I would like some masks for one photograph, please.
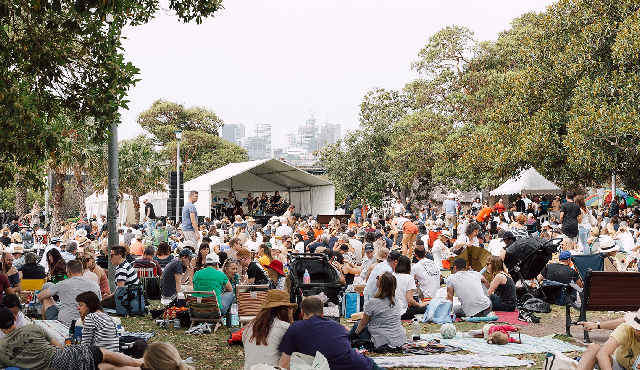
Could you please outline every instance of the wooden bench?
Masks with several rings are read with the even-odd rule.
[[[586,311],[637,311],[640,307],[640,272],[614,272],[594,271],[588,269],[585,276],[584,283],[584,287],[580,295],[580,306],[575,302],[569,300],[566,306],[566,335],[571,337],[570,330],[571,325],[575,325],[581,321],[586,321]],[[576,322],[572,321],[570,311],[572,307],[580,312],[579,318]],[[590,343],[588,332],[584,330],[584,342]],[[569,290],[566,294],[570,294]]]

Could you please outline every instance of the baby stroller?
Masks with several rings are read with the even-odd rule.
[[[297,303],[299,307],[302,301],[304,297],[323,294],[328,297],[328,301],[338,306],[343,287],[339,282],[339,272],[328,262],[327,255],[323,253],[304,254],[296,253],[289,253],[289,274],[287,278],[290,283],[290,298],[292,303]],[[303,283],[303,277],[307,270],[310,276],[310,283],[306,284]],[[298,308],[294,315],[294,319],[299,319],[300,309]]]
[[[518,295],[519,301],[524,301],[528,298],[535,296],[536,292],[533,287],[528,284],[525,280],[536,279],[537,276],[552,258],[552,254],[558,252],[558,246],[562,240],[559,238],[547,240],[536,237],[519,238],[506,249],[505,259],[504,263],[517,287],[521,285],[525,288],[518,291]]]

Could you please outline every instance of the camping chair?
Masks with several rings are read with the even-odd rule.
[[[586,274],[588,269],[590,269],[593,271],[604,271],[604,262],[607,257],[607,255],[603,253],[596,253],[598,254],[582,255],[573,255],[571,258],[574,267],[579,274],[582,281],[585,281]]]
[[[217,323],[214,329],[214,333],[222,322],[219,306],[215,291],[186,291],[183,292],[186,301],[191,323],[190,328],[192,328],[196,322],[200,322]],[[194,296],[194,294],[198,294],[203,296]]]
[[[433,244],[438,237],[442,232],[442,230],[437,232],[435,231],[429,230],[428,234],[429,236],[428,243],[428,247],[431,248],[433,247]]]
[[[269,287],[268,283],[263,285],[236,285],[236,297],[238,308],[238,316],[241,327],[242,327],[243,323],[247,323],[254,319],[260,311],[262,306],[266,300]]]
[[[135,269],[139,279],[150,277],[154,277],[158,276],[156,269],[157,269],[156,264],[151,261],[135,261],[133,264],[133,268]]]
[[[23,279],[21,280],[22,290],[29,291],[33,291],[33,292],[42,290],[42,286],[46,283],[46,279]]]

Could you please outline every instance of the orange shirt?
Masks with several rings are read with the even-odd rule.
[[[492,208],[488,207],[484,207],[486,208],[481,209],[476,218],[479,222],[484,222],[488,221],[492,211]]]

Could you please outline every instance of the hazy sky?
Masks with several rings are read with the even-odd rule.
[[[129,92],[129,111],[122,110],[123,121],[119,128],[119,139],[131,138],[144,131],[135,122],[139,113],[147,109],[157,99],[162,98],[189,106],[202,106],[212,110],[228,124],[244,123],[249,134],[255,123],[270,123],[272,127],[272,147],[284,147],[284,133],[296,132],[313,111],[319,123],[341,123],[343,132],[358,128],[359,105],[366,93],[374,88],[399,89],[418,75],[409,66],[432,34],[449,25],[465,26],[474,32],[476,40],[495,40],[501,31],[509,28],[512,19],[528,11],[544,11],[552,0],[452,0],[439,2],[428,0],[399,0],[391,2],[374,0],[310,1],[299,0],[265,1],[238,1],[224,0],[224,8],[201,25],[179,23],[176,17],[160,14],[148,24],[124,29],[125,58],[141,69],[139,84]]]

